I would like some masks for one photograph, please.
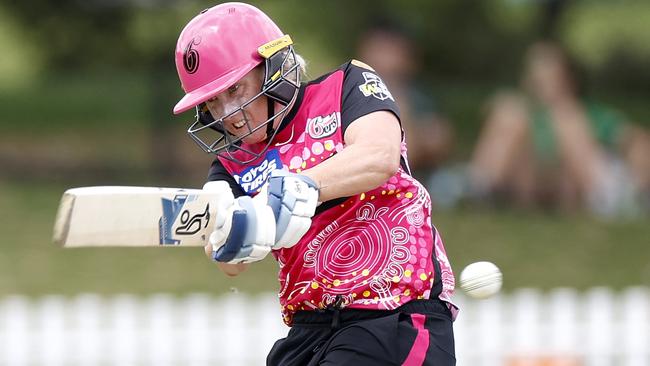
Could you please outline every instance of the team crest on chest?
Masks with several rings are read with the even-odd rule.
[[[318,139],[330,136],[334,134],[337,129],[340,125],[339,112],[334,112],[330,114],[323,116],[319,116],[307,119],[307,134],[314,139]]]
[[[394,99],[392,95],[386,86],[383,82],[380,77],[373,73],[369,72],[363,72],[362,74],[366,82],[358,87],[365,97],[372,96],[380,100],[390,99],[394,101]]]

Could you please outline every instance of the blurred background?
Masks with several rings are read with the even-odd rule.
[[[434,202],[433,220],[445,240],[448,255],[458,275],[466,264],[481,260],[493,261],[504,271],[504,302],[540,297],[581,309],[583,299],[604,299],[616,321],[621,299],[634,298],[639,318],[628,319],[634,326],[639,351],[636,363],[624,363],[619,353],[592,361],[581,350],[562,359],[573,364],[650,365],[650,299],[650,67],[650,2],[639,0],[602,1],[536,0],[342,1],[312,2],[282,0],[254,2],[294,39],[297,51],[308,60],[308,74],[312,79],[356,57],[376,68],[401,105],[413,172],[429,189]],[[277,289],[275,262],[266,259],[238,278],[226,278],[196,248],[63,250],[52,245],[50,237],[59,198],[66,188],[93,185],[124,185],[202,187],[212,158],[198,149],[185,133],[193,113],[173,117],[170,109],[183,94],[175,72],[173,54],[178,33],[189,20],[213,1],[133,0],[40,1],[1,1],[0,6],[0,177],[0,309],[0,338],[11,339],[17,329],[27,341],[30,329],[45,329],[46,309],[80,308],[127,298],[175,308],[189,297],[204,296],[232,299],[265,296]],[[31,364],[27,346],[14,339],[13,356],[0,346],[0,364]],[[460,294],[459,302],[468,304],[459,319],[474,319],[473,309],[497,303],[474,304]],[[64,364],[61,351],[52,348],[41,364]],[[521,362],[489,347],[497,364]],[[552,358],[539,356],[533,364],[554,364]],[[267,300],[272,315],[280,316],[275,303]],[[480,364],[463,360],[459,349],[459,364]],[[52,326],[68,329],[63,320]],[[36,310],[41,317],[29,317]]]

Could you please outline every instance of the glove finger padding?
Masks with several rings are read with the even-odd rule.
[[[318,203],[318,190],[317,185],[311,178],[281,170],[274,170],[271,175],[268,186],[268,205],[272,208],[276,223],[276,229],[274,249],[285,248],[289,248],[296,244],[309,229],[311,225],[311,221]]]
[[[223,226],[215,230],[210,236],[209,240],[213,247],[213,260],[233,264],[240,263],[248,263],[262,260],[270,251],[275,239],[275,221],[271,208],[261,202],[256,202],[246,195],[236,199],[231,207],[226,209],[230,214],[226,218]]]
[[[229,234],[232,224],[232,213],[235,203],[235,198],[227,182],[223,181],[212,181],[206,183],[203,187],[203,191],[215,192],[219,192],[220,194],[215,204],[216,208],[216,212],[214,220],[215,224],[215,227],[209,238],[209,242],[213,248],[213,252],[217,248],[223,245]]]

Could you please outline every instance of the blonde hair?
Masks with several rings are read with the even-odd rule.
[[[299,84],[302,79],[307,77],[307,61],[299,54],[295,52],[295,50],[288,55],[286,55],[290,50],[286,50],[282,51],[287,59],[286,62],[286,68],[283,63],[283,73],[284,75],[284,70],[291,69],[296,66],[298,67],[298,72],[295,77],[293,73],[287,75],[287,79],[297,84]]]

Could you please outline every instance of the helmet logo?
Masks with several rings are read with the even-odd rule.
[[[183,64],[185,69],[189,74],[193,74],[198,70],[199,64],[199,54],[197,50],[193,48],[194,45],[198,45],[201,41],[200,37],[192,40],[186,47],[184,51],[183,58]]]

